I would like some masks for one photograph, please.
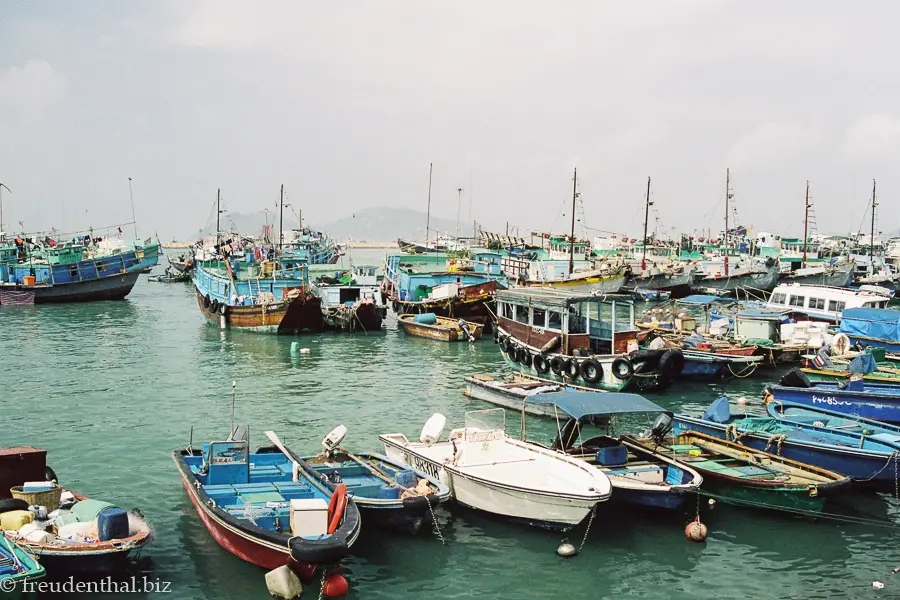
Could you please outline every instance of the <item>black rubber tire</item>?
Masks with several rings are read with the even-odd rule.
[[[539,354],[535,354],[532,360],[532,366],[538,373],[545,374],[550,370],[550,366],[549,361],[546,356]]]
[[[613,362],[611,366],[612,374],[619,379],[623,380],[627,380],[632,378],[634,374],[634,368],[630,360],[624,357],[618,357]]]
[[[206,294],[203,299],[203,307],[205,308],[209,308],[211,301],[209,294]]]
[[[507,354],[508,359],[513,362],[518,362],[519,351],[519,347],[514,343],[510,345]]]
[[[566,362],[565,359],[557,355],[550,359],[550,369],[555,375],[560,376],[563,374]]]
[[[494,328],[492,334],[494,343],[498,343],[499,341],[499,330],[496,328]]]
[[[632,363],[635,373],[650,373],[656,370],[660,359],[666,351],[662,350],[639,350],[634,352],[628,357]]]
[[[564,369],[564,375],[571,380],[576,380],[580,374],[580,368],[578,362],[573,359],[567,359]]]
[[[19,510],[27,510],[29,506],[28,502],[20,499],[9,498],[7,499],[0,499],[0,514],[7,512]]]
[[[592,358],[587,358],[580,363],[579,372],[583,380],[588,383],[594,384],[600,381],[603,375],[603,368],[600,362]]]
[[[527,348],[521,347],[519,354],[519,361],[522,365],[530,367],[532,363],[532,354]]]
[[[216,313],[218,311],[219,305],[219,301],[216,299],[212,299],[209,308],[212,313]]]
[[[47,481],[51,481],[57,483],[58,483],[58,479],[57,475],[53,469],[49,466],[45,466],[45,477]]]
[[[670,349],[663,354],[659,361],[658,366],[659,372],[668,379],[672,379],[680,375],[685,366],[685,359],[683,354],[680,350],[674,349]]]
[[[498,344],[501,352],[508,353],[511,344],[510,343],[508,336],[502,335],[504,336],[500,336]]]
[[[806,374],[801,371],[800,369],[795,367],[786,373],[780,380],[779,385],[787,387],[809,388],[813,386]]]

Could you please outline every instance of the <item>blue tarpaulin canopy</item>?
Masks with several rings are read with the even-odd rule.
[[[851,308],[843,311],[841,317],[840,332],[852,336],[882,340],[895,343],[900,343],[900,311],[874,308]]]
[[[683,304],[704,305],[708,305],[716,303],[734,303],[733,299],[710,295],[691,295],[678,300],[676,302]]]
[[[576,419],[589,415],[602,415],[628,413],[663,412],[669,412],[663,408],[640,395],[628,393],[580,392],[568,392],[564,391],[538,394],[534,394],[527,399],[527,403],[539,405],[556,406],[559,410]]]

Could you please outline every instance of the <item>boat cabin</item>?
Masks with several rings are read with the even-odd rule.
[[[885,308],[890,300],[889,296],[868,290],[855,290],[826,286],[803,285],[795,283],[776,286],[766,304],[766,308],[773,311],[788,311],[804,313],[813,319],[834,322],[838,322],[845,308]]]
[[[577,292],[546,288],[520,288],[497,291],[497,313],[499,327],[515,339],[528,346],[539,349],[557,337],[561,337],[560,354],[571,355],[581,351],[599,354],[618,354],[628,352],[628,343],[636,340],[637,332],[634,326],[634,305],[631,297],[614,295],[598,296]]]
[[[586,241],[576,240],[573,245],[567,236],[551,236],[549,242],[550,249],[549,256],[550,260],[555,261],[568,261],[571,255],[575,261],[584,261],[588,260],[591,252],[590,243]]]

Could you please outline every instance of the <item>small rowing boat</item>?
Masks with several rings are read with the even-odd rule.
[[[465,320],[438,316],[433,313],[423,314],[403,314],[398,317],[398,322],[405,332],[411,335],[449,342],[460,341],[474,341],[481,338],[483,330],[483,325]]]

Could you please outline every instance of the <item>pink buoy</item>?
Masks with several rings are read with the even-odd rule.
[[[699,521],[699,516],[696,520],[691,522],[686,526],[685,531],[686,538],[691,541],[699,543],[705,541],[707,537],[708,531],[707,527]]]
[[[323,589],[323,594],[327,597],[341,597],[346,595],[349,589],[349,585],[346,578],[339,574],[334,573],[326,577]]]

